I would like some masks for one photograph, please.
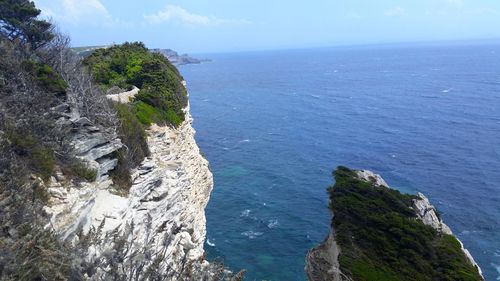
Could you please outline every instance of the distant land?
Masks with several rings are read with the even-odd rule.
[[[192,57],[187,54],[181,54],[171,49],[161,49],[157,48],[150,51],[154,52],[159,53],[165,56],[171,63],[175,65],[198,64],[210,61],[209,59],[201,59]],[[76,52],[79,56],[86,57],[90,55],[94,51],[98,49],[107,48],[113,45],[109,45],[105,46],[90,46],[76,47],[71,49]]]
[[[156,52],[162,54],[173,64],[177,65],[194,64],[199,64],[203,62],[207,62],[211,60],[207,59],[202,59],[194,58],[186,54],[179,55],[177,52],[171,49],[151,49],[151,51]]]

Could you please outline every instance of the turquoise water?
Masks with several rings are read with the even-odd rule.
[[[329,229],[326,188],[332,181],[330,173],[338,165],[374,170],[383,175],[391,186],[407,192],[420,191],[427,195],[440,211],[447,223],[464,243],[482,267],[487,280],[500,280],[500,132],[500,44],[463,44],[459,45],[379,46],[209,55],[213,62],[200,65],[182,66],[181,71],[188,83],[196,138],[214,173],[215,188],[206,211],[208,238],[205,248],[210,259],[221,258],[232,270],[247,269],[247,280],[305,280],[304,257],[308,249],[324,239]]]

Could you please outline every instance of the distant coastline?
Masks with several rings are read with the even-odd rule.
[[[171,49],[153,49],[150,51],[162,54],[173,64],[176,65],[196,64],[200,64],[204,62],[208,62],[212,60],[208,59],[201,59],[192,57],[187,54],[179,54],[175,51]]]
[[[187,54],[181,54],[171,49],[163,49],[158,48],[154,49],[150,49],[150,51],[155,53],[159,53],[163,55],[173,64],[179,66],[179,65],[196,64],[200,64],[204,62],[210,62],[210,59],[198,58],[193,57]],[[86,57],[93,53],[95,50],[108,48],[114,45],[104,45],[102,46],[90,46],[76,47],[72,48],[78,55],[82,57]]]

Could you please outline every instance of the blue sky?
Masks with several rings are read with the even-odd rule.
[[[182,52],[194,53],[318,47],[341,45],[371,44],[401,42],[476,39],[500,39],[500,0],[407,0],[403,1],[383,0],[309,0],[305,1],[291,0],[186,0],[182,1],[162,0],[35,0],[36,5],[43,11],[44,16],[50,17],[59,24],[62,31],[71,35],[74,46],[91,45],[100,45],[130,41],[143,41],[149,47],[172,48]]]

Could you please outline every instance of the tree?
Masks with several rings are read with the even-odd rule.
[[[0,35],[12,41],[20,40],[29,44],[34,50],[48,43],[54,36],[52,32],[53,26],[52,24],[44,20],[37,19],[41,12],[40,10],[36,8],[34,3],[28,0],[0,0]]]

